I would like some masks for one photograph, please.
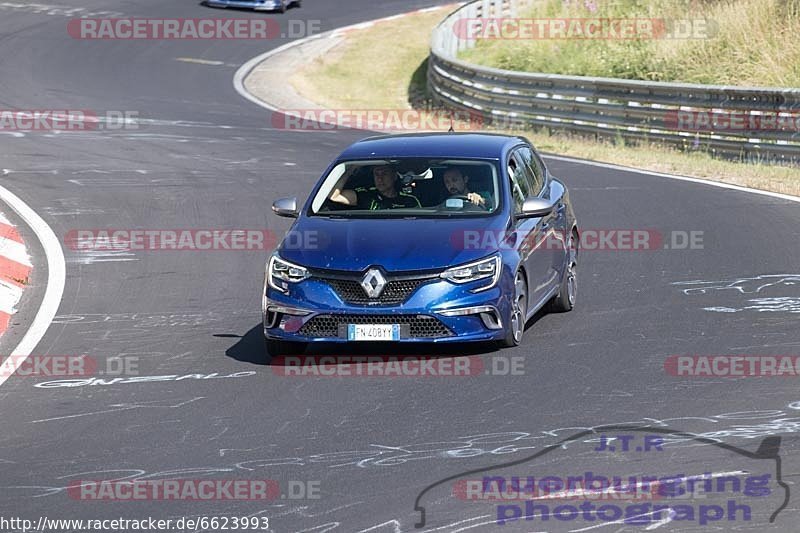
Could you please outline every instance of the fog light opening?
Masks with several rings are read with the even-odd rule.
[[[278,321],[280,314],[274,311],[268,309],[266,315],[265,323],[267,329],[271,329],[275,327]]]
[[[495,330],[502,329],[502,323],[498,315],[493,311],[488,312],[483,312],[479,315],[485,327],[489,329]]]

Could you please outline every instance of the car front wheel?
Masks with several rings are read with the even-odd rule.
[[[512,347],[517,346],[521,343],[525,328],[527,309],[527,288],[523,273],[519,270],[515,276],[514,287],[514,294],[510,319],[506,329],[506,335],[502,343],[504,347]]]
[[[565,271],[560,284],[559,291],[550,302],[548,307],[548,311],[555,312],[567,312],[572,310],[575,304],[577,293],[577,268],[578,240],[574,233],[570,239],[568,260]]]

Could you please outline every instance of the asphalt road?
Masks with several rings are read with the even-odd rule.
[[[583,438],[536,459],[529,456],[585,428],[605,424],[644,424],[718,438],[752,453],[768,435],[779,436],[782,480],[792,489],[797,478],[800,395],[796,378],[690,379],[668,376],[662,365],[670,354],[800,354],[800,284],[781,277],[756,279],[726,290],[725,284],[757,276],[800,274],[800,210],[797,203],[694,183],[552,159],[550,168],[568,184],[583,229],[650,229],[671,239],[672,232],[702,232],[701,248],[639,251],[585,251],[580,258],[579,303],[572,313],[539,317],[526,333],[523,347],[499,351],[489,346],[421,348],[412,353],[454,357],[474,356],[500,372],[513,359],[523,366],[515,375],[424,378],[303,378],[283,376],[264,360],[258,327],[265,252],[149,252],[85,254],[65,248],[68,281],[58,315],[35,354],[88,354],[108,370],[108,359],[135,361],[138,376],[179,376],[168,381],[78,383],[42,378],[13,378],[0,386],[0,517],[110,519],[267,516],[274,531],[412,531],[420,517],[413,507],[421,490],[446,478],[484,467],[491,475],[577,475],[588,470],[609,475],[696,475],[731,472],[776,476],[776,463],[684,438],[651,452],[601,452]],[[145,120],[136,131],[0,133],[1,182],[35,209],[62,239],[71,230],[86,228],[267,228],[280,234],[289,226],[269,213],[274,198],[305,194],[331,159],[364,132],[300,133],[270,130],[269,113],[239,97],[230,82],[238,65],[282,41],[79,41],[66,35],[70,14],[0,1],[0,108],[132,110]],[[66,489],[81,479],[276,479],[283,493],[303,483],[315,496],[264,501],[86,501]],[[422,495],[428,531],[577,531],[601,525],[583,518],[494,524],[498,505],[454,499],[451,479]],[[775,485],[770,496],[730,496],[752,507],[752,516],[700,525],[698,518],[661,524],[663,531],[752,530],[796,531],[800,515],[795,496],[770,525],[767,519],[783,505],[784,493]],[[430,5],[432,1],[306,0],[280,19],[320,20],[324,30]],[[194,1],[70,1],[68,6],[119,16],[163,18],[267,15],[210,10]],[[31,316],[44,276],[40,276],[21,316]],[[642,525],[616,523],[599,530],[643,530]],[[703,293],[679,282],[710,281]],[[186,57],[214,62],[207,65],[175,60]],[[44,263],[42,251],[33,246],[37,266]]]

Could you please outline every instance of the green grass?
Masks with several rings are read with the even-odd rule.
[[[366,30],[350,32],[348,40],[330,53],[302,70],[290,80],[301,93],[306,92],[313,94],[312,100],[328,108],[339,109],[399,109],[410,108],[409,102],[419,98],[425,93],[427,58],[432,28],[444,18],[451,9],[441,9],[435,11],[379,23]]]
[[[651,18],[687,20],[706,19],[710,21],[709,39],[527,39],[523,40],[491,39],[479,40],[476,47],[462,53],[462,58],[471,62],[499,68],[519,71],[660,81],[751,86],[800,87],[800,0],[593,0],[544,0],[539,7],[522,15],[531,18]]]
[[[301,70],[291,81],[306,98],[332,109],[408,109],[423,91],[429,38],[434,26],[448,13],[445,9],[436,12],[410,16],[376,25],[370,28],[349,33],[346,41],[324,57]],[[636,146],[629,145],[620,140],[601,141],[573,135],[543,131],[522,131],[541,151],[663,172],[674,173],[800,196],[800,169],[796,168],[740,163],[716,159],[704,152],[683,152],[673,147],[646,143]]]

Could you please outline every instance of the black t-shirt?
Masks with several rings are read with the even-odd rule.
[[[357,195],[357,209],[374,210],[400,208],[409,208],[422,207],[418,199],[413,195],[400,192],[397,197],[389,198],[384,196],[379,193],[375,187],[367,189],[363,188],[354,189]]]

